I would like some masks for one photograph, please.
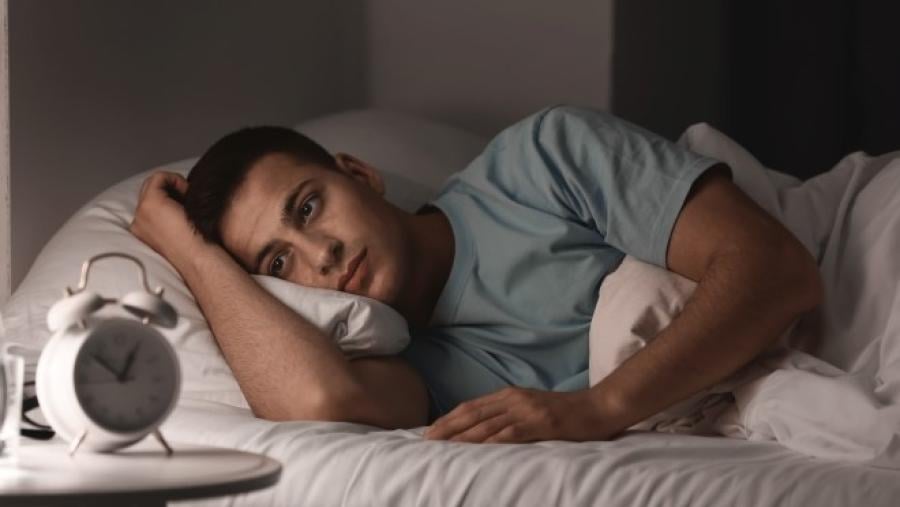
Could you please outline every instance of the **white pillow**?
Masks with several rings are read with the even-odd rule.
[[[6,334],[4,340],[40,349],[49,337],[45,316],[50,306],[62,296],[64,287],[76,285],[81,264],[92,255],[107,251],[119,251],[139,257],[147,268],[151,287],[164,286],[164,295],[177,309],[181,317],[175,329],[162,330],[178,352],[183,370],[183,397],[219,401],[242,407],[248,406],[230,369],[219,351],[206,322],[192,295],[174,268],[163,258],[128,232],[142,182],[151,170],[131,177],[100,194],[73,215],[43,248],[27,275],[2,310]],[[465,132],[419,119],[375,111],[358,111],[343,113],[298,125],[298,129],[314,138],[321,137],[327,148],[343,150],[384,168],[388,197],[407,210],[415,209],[432,197],[441,182],[476,156],[486,141]],[[375,300],[339,292],[303,287],[270,277],[254,276],[264,288],[330,334],[348,355],[395,353],[403,348],[409,339],[405,321],[393,309]],[[107,297],[118,297],[138,288],[135,267],[125,261],[113,259],[98,263],[91,271],[89,287]],[[196,159],[188,159],[157,168],[186,174]],[[33,360],[25,374],[34,374]]]

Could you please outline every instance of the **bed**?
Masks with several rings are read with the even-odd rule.
[[[420,440],[421,430],[379,431],[371,427],[349,424],[304,422],[276,423],[252,419],[247,413],[206,402],[183,404],[166,426],[168,434],[193,442],[249,449],[277,458],[285,466],[278,486],[234,500],[234,505],[598,505],[611,506],[741,505],[893,506],[900,495],[897,472],[808,457],[789,450],[774,442],[753,442],[736,439],[636,432],[614,441],[582,443],[546,442],[531,444],[467,444]],[[220,499],[203,505],[225,505],[229,502]],[[207,428],[197,435],[197,427]]]
[[[900,246],[900,186],[900,161],[895,154],[875,159],[856,153],[815,181],[804,182],[760,166],[747,152],[708,126],[698,125],[686,132],[681,142],[738,168],[735,180],[765,209],[783,221],[818,258],[832,295],[816,322],[825,326],[825,334],[851,336],[855,339],[805,348],[785,364],[761,364],[773,373],[737,392],[733,412],[719,429],[741,439],[634,430],[614,441],[578,443],[553,441],[530,444],[468,444],[422,440],[424,428],[390,431],[356,424],[311,422],[270,422],[253,417],[189,292],[167,261],[126,233],[143,173],[117,185],[82,207],[46,246],[23,282],[2,310],[8,340],[39,349],[49,336],[44,324],[47,307],[58,298],[63,285],[74,283],[81,260],[101,249],[117,248],[140,256],[184,318],[168,335],[182,362],[184,384],[180,402],[162,429],[177,449],[178,443],[224,446],[262,453],[280,460],[285,467],[278,486],[233,498],[178,503],[182,505],[707,505],[895,505],[900,493],[895,429],[900,425],[891,407],[895,351],[900,333],[898,287],[878,281],[879,276],[900,281],[900,263],[889,261]],[[461,168],[478,153],[486,140],[447,126],[384,111],[363,110],[331,115],[296,127],[331,149],[343,148],[388,171],[388,199],[410,210],[428,198],[449,174]],[[802,417],[804,397],[818,387],[835,396],[824,405],[829,421],[815,426]],[[125,292],[113,265],[96,274],[97,289],[115,297]],[[847,280],[848,254],[870,257],[877,271]],[[854,390],[852,380],[865,376],[877,384],[874,390]],[[870,302],[869,310],[845,311],[849,298]],[[167,165],[167,169],[186,172],[193,159]],[[867,438],[847,428],[872,429]],[[834,409],[849,406],[859,410],[851,415]],[[799,386],[794,393],[783,386]]]

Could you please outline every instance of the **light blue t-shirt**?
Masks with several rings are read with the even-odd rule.
[[[438,300],[429,328],[416,333],[402,355],[421,373],[430,395],[429,420],[448,412],[458,404],[512,385],[560,392],[588,388],[588,334],[599,287],[606,274],[615,269],[626,254],[666,268],[667,245],[675,220],[695,179],[719,161],[697,155],[650,132],[603,112],[565,106],[545,109],[503,130],[467,168],[449,179],[433,204],[447,215],[455,237],[455,254],[449,278]]]

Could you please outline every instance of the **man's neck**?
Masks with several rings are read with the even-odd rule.
[[[415,268],[412,272],[408,291],[404,294],[401,312],[406,319],[410,329],[419,329],[427,327],[432,318],[437,302],[448,280],[454,259],[455,240],[451,225],[442,211],[432,206],[409,217],[409,229],[412,240],[411,260]]]

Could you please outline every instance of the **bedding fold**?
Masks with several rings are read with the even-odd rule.
[[[831,171],[780,193],[781,201],[789,204],[779,218],[796,234],[809,238],[817,250],[826,296],[820,312],[813,314],[820,333],[816,346],[806,353],[795,351],[767,365],[773,372],[734,391],[740,428],[722,425],[723,432],[755,440],[775,440],[790,448],[814,456],[863,462],[873,466],[900,469],[900,318],[900,196],[900,152],[874,158],[858,153],[847,156]]]

